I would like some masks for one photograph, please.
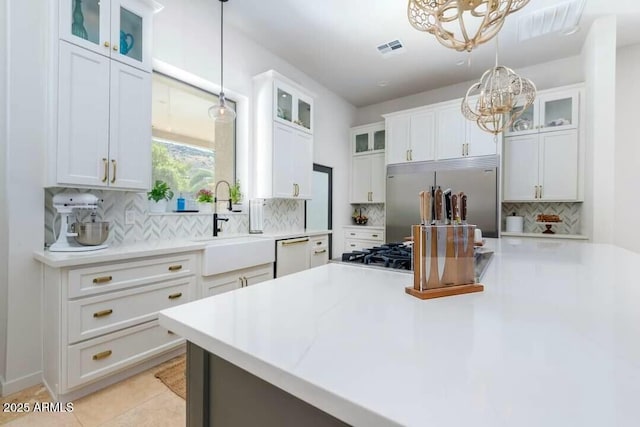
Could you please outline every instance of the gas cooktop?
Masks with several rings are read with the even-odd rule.
[[[412,243],[387,243],[383,245],[357,251],[347,252],[342,254],[341,258],[333,259],[332,262],[348,263],[353,264],[360,264],[364,266],[388,269],[393,269],[408,273],[412,272]],[[475,255],[475,271],[476,281],[479,281],[483,275],[491,259],[493,252],[482,248],[476,248]]]

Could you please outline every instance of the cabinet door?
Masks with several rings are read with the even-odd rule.
[[[371,156],[353,156],[352,161],[351,190],[351,196],[350,203],[365,203],[370,202],[371,181],[372,171],[372,167]]]
[[[150,72],[152,70],[151,47],[151,21],[153,11],[148,6],[137,0],[111,0],[111,58],[137,68]]]
[[[538,183],[539,148],[538,135],[521,136],[505,138],[504,157],[504,201],[515,201],[536,200],[536,187]]]
[[[250,286],[273,279],[273,267],[270,263],[267,267],[263,267],[263,266],[251,268],[243,271],[242,276],[244,277],[246,286]]]
[[[465,135],[465,119],[461,112],[460,104],[457,104],[437,110],[437,150],[436,159],[447,159],[463,157],[464,153]]]
[[[299,131],[295,131],[295,135],[292,150],[292,173],[293,183],[296,184],[297,193],[295,197],[303,199],[312,199],[312,183],[313,161],[313,139],[312,135]]]
[[[410,161],[423,161],[434,160],[435,142],[435,112],[427,112],[416,114],[411,116],[410,121],[410,152],[409,157]]]
[[[296,116],[295,124],[311,132],[313,131],[313,100],[309,97],[298,93],[295,100],[296,104],[295,112]]]
[[[539,105],[540,117],[540,132],[558,131],[577,128],[579,105],[579,98],[578,96],[579,90],[571,90],[545,94],[538,97],[537,101]]]
[[[293,180],[293,163],[294,155],[293,151],[294,147],[295,132],[291,127],[283,125],[279,123],[274,123],[273,156],[273,166],[272,175],[273,183],[272,196],[275,198],[290,198],[294,196],[295,192]]]
[[[386,179],[386,168],[384,156],[383,154],[379,154],[370,156],[371,184],[371,202],[378,203],[385,203]]]
[[[59,68],[57,171],[57,183],[63,185],[81,185],[98,187],[107,185],[108,173],[110,60],[106,57],[62,41],[60,45]]]
[[[362,130],[364,131],[353,132],[352,136],[353,150],[353,154],[367,154],[370,150],[370,141],[371,133],[367,130]]]
[[[468,145],[467,154],[469,156],[474,156],[495,155],[497,152],[497,144],[499,144],[501,140],[500,136],[495,136],[491,133],[484,131],[478,126],[476,122],[470,121],[465,119],[466,125],[466,140]]]
[[[386,144],[386,133],[384,127],[383,128],[372,131],[372,137],[371,137],[373,145],[372,147],[372,151],[384,151]]]
[[[283,83],[278,81],[274,81],[274,121],[292,125],[294,118],[294,89]]]
[[[541,187],[540,192],[542,200],[561,200],[565,201],[578,199],[578,140],[577,129],[568,131],[545,133],[540,134],[540,156],[541,156],[539,173],[540,175],[539,183]]]
[[[110,56],[110,20],[111,16],[110,11],[110,0],[59,0],[59,37],[64,40],[92,51],[106,56]]]
[[[387,163],[390,164],[404,163],[408,161],[408,155],[410,135],[410,117],[395,117],[386,119],[387,139]]]
[[[204,297],[212,296],[234,290],[242,287],[242,281],[239,275],[234,272],[224,273],[211,277],[205,278],[203,281],[204,287]]]
[[[142,190],[150,189],[151,170],[151,74],[115,61],[111,61],[111,89],[110,142],[109,148],[110,156],[110,173],[109,186],[116,188]]]
[[[530,134],[539,132],[538,131],[539,111],[537,99],[516,119],[514,121],[505,131],[505,135],[514,135],[512,136]],[[523,110],[523,106],[517,106],[512,109],[511,114],[516,114]]]

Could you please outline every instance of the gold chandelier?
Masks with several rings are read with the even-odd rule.
[[[478,82],[471,86],[467,92],[461,106],[464,117],[477,123],[482,130],[496,135],[511,126],[535,100],[536,94],[536,88],[533,82],[520,76],[511,69],[503,66],[498,66],[497,55],[496,56],[496,66],[486,71]]]
[[[490,40],[500,31],[507,15],[517,11],[526,5],[530,0],[409,0],[408,9],[408,17],[411,24],[416,29],[433,34],[442,45],[460,51],[470,51],[475,47]]]

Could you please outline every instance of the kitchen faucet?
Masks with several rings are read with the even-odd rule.
[[[218,196],[217,198],[218,186],[222,183],[226,184],[230,194],[230,184],[224,180],[219,180],[216,184],[214,191],[214,203],[213,226],[213,235],[214,237],[218,236],[218,233],[222,231],[218,226],[219,221],[226,222],[230,220],[227,218],[218,218],[217,208]],[[227,210],[232,211],[232,202],[230,198],[226,200],[220,200],[223,201],[227,201],[229,205]]]

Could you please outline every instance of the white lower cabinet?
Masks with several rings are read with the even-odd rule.
[[[43,343],[44,381],[56,400],[72,400],[109,384],[110,376],[132,374],[147,366],[173,356],[180,351],[184,340],[157,325],[157,311],[194,300],[196,292],[195,270],[199,261],[196,252],[175,255],[141,258],[137,260],[64,268],[44,267]]]
[[[323,235],[321,236],[315,236],[310,239],[308,248],[309,252],[309,268],[312,268],[327,264],[329,260],[329,240],[328,235]]]
[[[202,276],[203,293],[203,297],[208,297],[244,287],[254,285],[269,280],[273,279],[273,263],[269,263],[244,269],[240,269],[211,276]]]
[[[364,249],[379,246],[385,242],[384,231],[384,227],[363,227],[349,226],[343,228],[344,232],[344,252],[358,251]]]

